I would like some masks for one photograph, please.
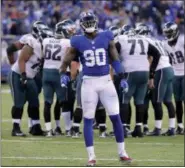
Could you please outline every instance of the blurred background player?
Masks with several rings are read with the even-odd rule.
[[[184,54],[184,35],[181,35],[177,24],[172,22],[168,22],[164,24],[163,31],[167,41],[165,46],[167,51],[169,52],[171,62],[174,72],[173,88],[175,101],[176,106],[176,110],[177,122],[178,126],[176,132],[178,134],[184,134],[184,126],[182,122],[183,116],[183,109],[184,93],[184,77],[185,79],[184,72],[184,59],[185,61]]]
[[[136,125],[134,131],[132,132],[132,136],[135,137],[143,137],[143,134],[141,128],[143,122],[144,108],[144,100],[147,89],[148,79],[150,76],[150,79],[154,77],[154,72],[158,64],[159,58],[160,58],[160,54],[156,48],[145,39],[141,36],[134,34],[130,34],[126,35],[122,35],[118,36],[118,42],[116,43],[117,49],[120,55],[122,64],[125,70],[125,75],[129,86],[129,90],[127,93],[123,93],[122,101],[122,105],[121,105],[123,110],[119,112],[123,112],[122,116],[125,126],[127,121],[129,110],[129,103],[131,99],[132,95],[134,97],[134,101],[136,112]],[[148,56],[153,56],[153,60],[150,69],[149,68]],[[133,28],[130,27],[128,30]]]
[[[113,41],[114,39],[113,34],[109,31],[97,33],[98,27],[97,28],[98,21],[96,17],[93,13],[85,12],[80,15],[80,23],[81,27],[84,32],[84,35],[78,36],[73,36],[71,40],[71,47],[65,56],[63,63],[61,67],[61,83],[64,83],[66,80],[66,74],[65,74],[67,67],[70,63],[76,56],[80,57],[80,60],[83,66],[83,81],[81,91],[82,100],[82,104],[84,123],[84,136],[86,147],[88,154],[88,166],[94,166],[96,163],[96,159],[94,151],[93,138],[93,122],[96,108],[99,98],[108,113],[113,125],[116,139],[118,146],[118,154],[121,161],[125,161],[130,162],[131,160],[128,156],[125,150],[124,143],[124,139],[123,130],[119,113],[119,104],[117,94],[110,76],[109,73],[109,57],[112,61],[112,66],[121,77],[123,77],[122,71],[120,63],[118,59],[118,54],[115,45]],[[122,87],[127,91],[128,87],[124,79],[122,79],[121,82]],[[109,54],[105,51],[109,49]]]
[[[23,112],[23,108],[26,101],[27,100],[29,105],[28,110],[29,117],[31,117],[32,121],[32,126],[30,132],[31,134],[36,135],[44,135],[44,133],[41,128],[40,122],[39,111],[39,101],[38,97],[39,93],[39,88],[38,88],[34,79],[38,72],[39,72],[42,59],[41,44],[39,40],[40,36],[40,33],[42,29],[48,27],[41,22],[34,22],[32,30],[33,28],[32,34],[28,34],[24,40],[24,45],[17,60],[12,67],[12,70],[10,74],[10,78],[9,81],[14,102],[14,106],[12,108],[13,127],[12,134],[14,136],[22,136],[26,135],[20,130],[20,124],[19,126],[22,116]]]
[[[65,88],[67,87],[61,87],[60,80],[59,69],[61,62],[63,59],[64,54],[70,45],[70,42],[68,38],[70,38],[71,34],[70,30],[75,28],[70,25],[74,24],[75,23],[68,19],[63,21],[56,24],[55,31],[55,37],[49,38],[44,39],[43,44],[44,55],[45,61],[44,60],[43,79],[43,87],[45,103],[44,110],[44,114],[45,124],[47,132],[47,136],[57,135],[62,134],[62,132],[60,126],[60,108],[65,108],[65,106],[68,102],[68,89]],[[55,115],[56,127],[54,132],[52,131],[51,122],[51,116],[50,112],[54,94],[55,92],[57,96],[57,100],[60,106],[60,107],[56,112],[55,110]],[[65,131],[69,131],[71,126],[71,114],[70,109],[66,110],[67,109],[63,109],[64,112],[69,113],[69,117],[66,122],[66,117],[64,117],[65,124],[65,126],[67,121],[69,126]],[[68,107],[69,108],[71,107],[71,103]]]
[[[148,132],[147,127],[145,122],[145,134],[152,135],[160,135],[161,133],[162,122],[161,122],[163,114],[163,111],[161,102],[163,102],[166,106],[168,110],[169,118],[169,130],[174,128],[175,126],[175,114],[173,105],[171,101],[172,93],[172,86],[173,72],[172,68],[170,64],[168,55],[164,48],[164,46],[162,42],[150,36],[151,32],[151,31],[147,25],[143,24],[138,24],[136,28],[136,30],[137,34],[142,35],[143,35],[157,48],[161,55],[159,62],[157,66],[154,79],[149,80],[149,88],[151,91],[149,89],[149,94],[148,92],[146,96],[151,96],[152,104],[154,109],[155,115],[155,127],[153,131],[149,133]],[[147,118],[147,111],[144,116]],[[147,104],[144,105],[148,106]]]

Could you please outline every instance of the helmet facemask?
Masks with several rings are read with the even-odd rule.
[[[88,33],[92,33],[98,29],[98,24],[97,26],[98,22],[98,21],[96,17],[92,16],[85,16],[80,22],[80,26],[83,28],[84,32]]]

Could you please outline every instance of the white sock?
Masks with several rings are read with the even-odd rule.
[[[45,123],[46,130],[49,131],[51,130],[51,122],[46,122],[48,123]]]
[[[64,119],[65,126],[65,130],[70,130],[71,128],[71,112],[69,111],[67,112],[62,112],[62,115]]]
[[[125,150],[125,143],[123,142],[119,143],[117,143],[118,151],[118,153],[119,157],[123,157],[124,156],[128,157],[128,156]]]
[[[76,127],[80,127],[80,124],[78,123],[73,123],[72,125]]]
[[[32,121],[32,119],[30,118],[28,118],[28,127],[31,128],[33,126]]]
[[[142,123],[136,123],[136,126],[142,126]]]
[[[169,128],[175,128],[175,118],[170,118],[169,121]]]
[[[183,123],[178,123],[178,125],[180,128],[184,128],[184,127]]]
[[[12,119],[12,123],[15,123],[20,124],[20,119]]]
[[[148,126],[149,125],[145,124],[143,126],[148,128]]]
[[[55,119],[56,127],[60,127],[60,120],[56,120]]]
[[[91,147],[86,147],[88,155],[89,160],[95,160],[96,156],[95,157],[94,146],[89,146]]]
[[[162,125],[162,120],[155,120],[155,127],[159,129],[161,129]]]
[[[32,123],[33,125],[40,124],[40,120],[32,120]]]

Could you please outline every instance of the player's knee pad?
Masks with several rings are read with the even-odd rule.
[[[165,106],[167,107],[168,111],[169,118],[175,118],[175,110],[174,106],[172,102],[164,102]]]
[[[22,117],[23,112],[23,108],[19,108],[15,106],[13,106],[11,110],[13,120],[14,119],[21,119]]]
[[[81,123],[82,119],[82,109],[80,108],[76,108],[74,114],[73,118],[74,117],[73,121],[75,122],[73,123]]]
[[[155,114],[155,120],[162,120],[163,116],[163,112],[162,105],[159,101],[159,103],[153,103],[154,110]]]

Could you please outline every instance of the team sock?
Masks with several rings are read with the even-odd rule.
[[[45,122],[46,131],[50,131],[51,129],[51,122],[47,122],[46,124]]]
[[[84,138],[87,151],[89,159],[90,160],[94,159],[95,157],[93,142],[93,119],[90,119],[84,118],[84,129],[83,127],[84,134]]]
[[[66,132],[67,131],[71,129],[71,112],[69,111],[65,112],[62,112],[62,115],[64,119],[65,127]]]
[[[175,118],[170,118],[169,121],[169,128],[175,128]]]
[[[155,120],[155,127],[159,129],[161,129],[162,125],[162,120]]]
[[[123,156],[127,156],[126,154],[124,142],[124,135],[122,123],[120,117],[118,113],[117,115],[113,115],[109,116],[111,121],[112,121],[113,128],[117,144],[118,148],[118,154],[121,158]]]
[[[56,120],[55,119],[56,127],[60,127],[60,120]]]

